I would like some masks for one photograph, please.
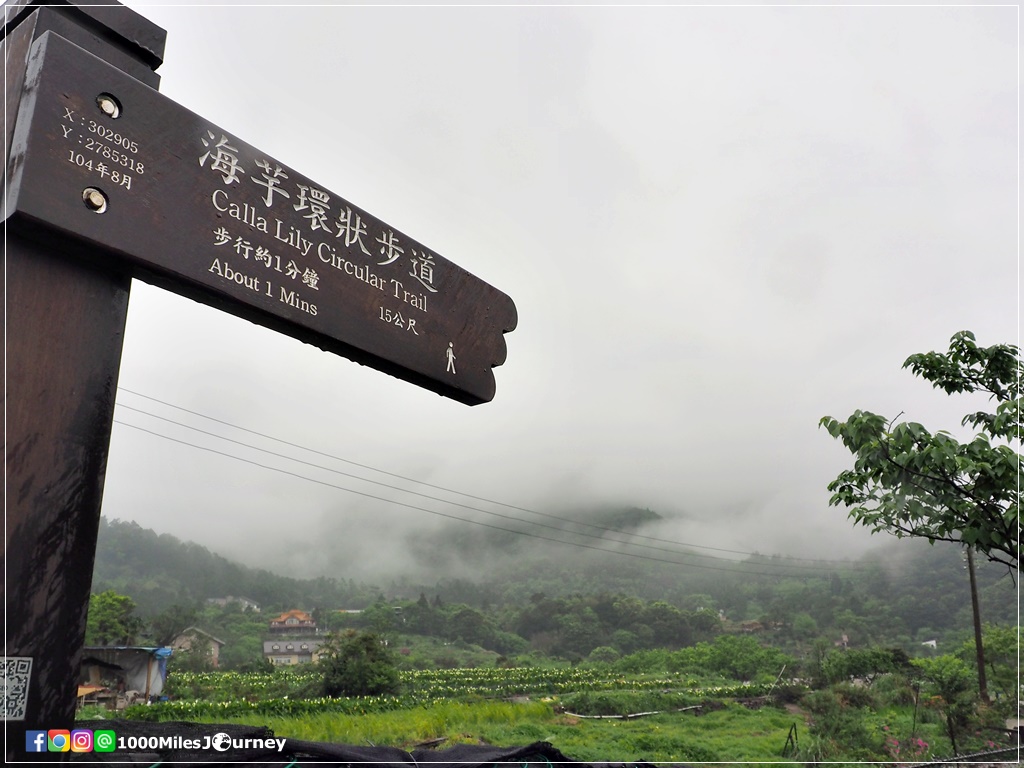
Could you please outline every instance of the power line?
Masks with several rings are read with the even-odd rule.
[[[527,521],[517,517],[487,510],[415,491],[310,462],[214,433],[137,408],[118,402],[118,407],[146,415],[159,420],[237,445],[314,468],[411,495],[518,523],[547,529],[566,534],[605,541],[677,555],[735,562],[713,555],[683,551],[615,538],[607,538],[603,535],[567,530],[565,528],[534,521]],[[773,567],[811,569],[816,567],[808,565],[765,563]],[[601,529],[613,532],[631,534],[613,529]],[[644,539],[660,541],[649,536]],[[117,422],[129,426],[133,426],[123,422]]]
[[[271,471],[286,475],[334,489],[343,491],[375,500],[454,520],[531,538],[600,552],[681,566],[750,575],[777,577],[785,574],[723,568],[715,566],[684,562],[624,551],[604,548],[577,542],[568,541],[517,530],[457,516],[360,491],[302,475],[281,468],[268,465],[205,446],[195,444],[116,419],[113,422],[181,445],[215,454]]]
[[[695,549],[701,549],[753,557],[764,557],[760,553],[756,553],[682,542],[634,533],[535,510],[463,492],[405,476],[328,453],[245,427],[120,386],[119,390],[219,424],[291,447],[390,477],[505,508],[604,532],[620,534],[643,540]],[[199,429],[140,409],[127,406],[118,401],[117,405],[208,435],[310,466],[444,503],[450,504],[529,525],[535,525],[560,531],[565,529],[525,520],[430,496],[414,491],[395,487],[366,478],[313,464]],[[822,568],[831,564],[854,570],[856,566],[849,563],[783,555],[771,557],[815,564],[811,566],[789,565],[766,562],[762,564],[774,567],[803,568]],[[696,557],[715,557],[698,553],[683,553],[633,542],[611,539],[619,543]],[[605,540],[604,537],[578,532],[570,532],[577,535]],[[713,558],[723,560],[729,558]]]

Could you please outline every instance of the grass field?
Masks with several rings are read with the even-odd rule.
[[[174,702],[128,708],[123,714],[130,719],[267,726],[278,736],[316,742],[413,748],[432,742],[442,748],[465,742],[518,748],[540,741],[548,742],[571,759],[587,762],[748,763],[795,762],[923,762],[953,754],[940,709],[930,698],[915,706],[913,698],[896,702],[880,683],[871,690],[846,684],[810,693],[798,685],[731,684],[684,675],[633,675],[565,666],[554,668],[484,668],[404,672],[401,695],[345,698],[308,697],[316,674],[310,670],[257,673],[199,673],[178,675],[173,683]],[[998,746],[999,737],[980,722],[960,736],[960,748],[964,753]],[[622,719],[606,717],[653,711],[660,714]]]
[[[627,720],[584,719],[557,712],[554,701],[516,702],[439,702],[408,710],[361,715],[326,714],[276,718],[242,717],[231,722],[270,727],[276,735],[307,740],[362,745],[372,744],[408,748],[444,737],[443,748],[458,743],[485,743],[500,746],[522,746],[545,740],[570,757],[580,761],[665,762],[739,761],[746,762],[779,761],[790,728],[798,719],[783,710],[768,707],[753,711],[735,703],[698,716],[692,712],[669,713]]]

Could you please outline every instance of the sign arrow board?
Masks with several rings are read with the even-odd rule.
[[[514,330],[518,316],[511,298],[376,217],[51,32],[36,41],[14,137],[8,176],[8,220],[43,238],[71,235],[84,257],[332,351],[467,404],[491,401],[495,390],[492,368],[505,362],[504,333]]]

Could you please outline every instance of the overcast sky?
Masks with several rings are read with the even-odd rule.
[[[828,502],[827,483],[852,460],[817,424],[825,414],[843,418],[859,408],[953,430],[968,407],[900,369],[909,353],[945,349],[953,332],[971,328],[982,344],[1018,343],[1018,9],[1010,7],[349,8],[183,7],[127,3],[168,32],[161,93],[411,236],[511,296],[520,316],[491,403],[469,407],[145,284],[133,284],[115,425],[105,489],[104,513],[295,575],[346,575],[378,557],[350,546],[356,540],[393,553],[405,536],[452,520],[353,494],[333,485],[494,524],[502,521],[368,484],[160,421],[153,414],[337,470],[396,484],[396,479],[227,427],[147,397],[365,466],[528,509],[565,514],[604,504],[638,505],[670,517],[673,539],[742,551],[846,555],[871,542]],[[284,470],[326,485],[165,440],[126,423]]]

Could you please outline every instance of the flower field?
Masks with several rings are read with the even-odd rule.
[[[285,717],[332,713],[347,714],[371,714],[418,707],[444,701],[469,701],[527,695],[560,695],[589,691],[680,691],[699,697],[725,698],[754,696],[764,693],[767,685],[744,685],[700,687],[694,679],[681,676],[623,676],[593,669],[592,668],[481,668],[403,672],[401,676],[402,693],[398,695],[329,698],[308,696],[320,682],[316,668],[268,672],[176,673],[169,677],[164,691],[172,700],[154,705],[129,707],[124,714],[129,718],[153,721],[213,719],[226,720],[244,716]]]

